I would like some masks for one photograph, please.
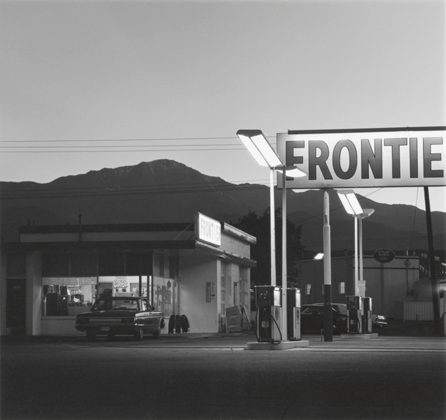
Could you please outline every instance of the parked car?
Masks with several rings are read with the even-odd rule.
[[[301,332],[310,331],[321,331],[324,327],[324,304],[315,303],[317,304],[305,304],[301,306]],[[336,334],[347,333],[347,312],[345,304],[338,304],[332,303],[333,323],[333,333]]]
[[[301,308],[301,331],[311,331],[323,329],[324,317],[324,303],[315,303],[313,304],[304,304]],[[333,315],[333,332],[336,334],[347,333],[347,305],[339,303],[332,303]],[[387,324],[386,316],[382,315],[372,314],[372,328],[381,328]]]
[[[104,296],[96,300],[89,312],[81,313],[76,316],[75,326],[78,331],[85,332],[87,340],[91,341],[95,339],[97,335],[106,335],[110,338],[116,335],[133,335],[136,340],[142,340],[145,333],[152,334],[154,338],[159,338],[161,331],[164,327],[164,313],[154,310],[147,298],[127,296]]]
[[[381,328],[386,325],[387,325],[387,320],[385,316],[383,315],[378,315],[372,314],[372,324],[373,328]]]

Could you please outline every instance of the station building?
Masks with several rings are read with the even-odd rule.
[[[372,313],[381,314],[391,319],[407,321],[429,321],[433,320],[432,288],[430,279],[423,270],[420,261],[423,256],[413,255],[397,255],[390,261],[385,262],[379,261],[372,255],[363,255],[363,263],[364,281],[357,281],[360,295],[372,298]],[[333,256],[331,262],[332,303],[346,303],[346,296],[355,294],[355,257],[347,253],[343,256]],[[324,275],[323,260],[308,259],[299,262],[299,279],[301,288],[302,304],[319,303],[324,302]],[[440,296],[446,289],[446,280],[444,275],[437,278],[439,285]],[[443,304],[440,300],[440,311],[443,311]]]
[[[250,294],[251,268],[256,266],[256,262],[250,258],[250,247],[256,243],[256,238],[226,223],[217,221],[197,212],[194,222],[184,223],[106,225],[80,225],[23,226],[19,228],[19,242],[3,243],[1,249],[0,272],[1,276],[0,319],[1,335],[20,334],[32,336],[47,335],[80,335],[74,326],[76,314],[88,311],[95,299],[103,292],[114,294],[131,293],[137,296],[147,296],[156,309],[164,312],[166,326],[161,334],[167,334],[171,315],[186,315],[190,333],[213,333],[226,331],[227,323],[226,314],[228,309],[235,307],[244,308],[246,313],[250,314]],[[241,322],[249,325],[249,320],[242,318]]]

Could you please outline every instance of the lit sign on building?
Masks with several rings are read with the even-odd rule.
[[[195,219],[195,232],[197,239],[215,246],[221,246],[221,223],[218,221],[204,215],[200,213],[197,213]]]
[[[375,251],[373,255],[376,261],[383,263],[387,263],[393,261],[394,257],[395,259],[395,254],[392,250],[382,248],[384,249],[379,249]]]
[[[304,189],[335,188],[431,186],[446,186],[446,155],[445,142],[446,132],[444,127],[427,128],[368,130],[335,130],[290,132],[290,134],[281,133],[277,135],[278,153],[287,166],[294,166],[303,171],[307,176],[294,179],[287,179],[286,188]]]

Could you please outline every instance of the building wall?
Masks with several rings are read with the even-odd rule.
[[[178,287],[178,314],[187,316],[190,324],[190,333],[214,333],[222,330],[221,317],[225,315],[224,309],[237,305],[244,305],[249,310],[250,301],[249,294],[250,268],[242,268],[238,265],[197,250],[189,250],[179,260],[179,277],[175,275],[173,279]],[[42,252],[36,251],[26,254],[26,335],[84,335],[74,328],[74,316],[43,316],[42,303],[43,298],[42,293]],[[6,334],[6,293],[2,292],[1,309],[2,334]],[[226,286],[224,300],[221,296],[221,268],[223,263],[226,267],[226,275],[225,280]],[[6,255],[2,257],[2,279],[6,279]],[[158,270],[158,260],[154,257],[154,272]],[[167,334],[169,317],[166,317],[166,327],[162,333]],[[211,284],[211,295],[208,297],[207,283]],[[170,277],[170,273],[166,265],[165,278]],[[6,281],[1,281],[1,287],[6,290]],[[88,310],[88,308],[73,308],[82,311]],[[226,302],[222,310],[222,300]],[[158,251],[154,256],[162,252]]]
[[[364,259],[364,277],[366,281],[366,296],[372,297],[372,312],[383,314],[390,318],[395,318],[395,302],[404,301],[414,301],[417,297],[415,294],[415,284],[419,279],[419,261],[418,257],[397,257],[389,263],[381,263],[377,261],[372,257],[368,257]]]
[[[167,335],[170,313],[188,316],[191,333],[215,333],[222,330],[225,309],[237,305],[244,305],[249,311],[250,301],[250,267],[254,264],[250,258],[250,247],[256,239],[232,227],[227,227],[228,231],[222,231],[220,246],[195,243],[196,248],[156,249],[148,251],[123,250],[117,247],[110,251],[105,242],[100,250],[97,245],[91,251],[86,248],[67,248],[58,251],[58,244],[54,242],[54,248],[39,246],[39,242],[58,241],[65,242],[70,239],[61,234],[42,232],[23,234],[27,242],[36,244],[33,251],[20,251],[22,257],[20,263],[12,254],[2,253],[0,260],[1,287],[0,306],[0,334],[7,334],[6,321],[6,301],[7,279],[19,279],[26,284],[26,303],[19,306],[26,307],[26,326],[24,332],[28,335],[83,335],[74,328],[75,313],[88,310],[95,295],[101,292],[100,287],[110,287],[107,278],[125,278],[142,276],[149,285],[149,277],[158,285],[173,286],[174,293],[178,290],[178,299],[171,303],[167,302],[169,314],[165,317],[166,326],[162,333]],[[67,287],[72,289],[76,282],[83,300],[73,300],[77,293],[66,293]],[[105,235],[110,241],[122,239],[123,233]],[[69,308],[59,307],[59,297],[72,296],[65,301]],[[140,239],[137,231],[134,235],[126,234],[125,239]],[[183,235],[185,240],[190,238],[191,231],[176,234]],[[222,296],[222,272],[226,273],[223,281],[226,286]],[[57,295],[57,307],[55,312],[48,309],[54,309],[54,296]],[[156,232],[161,241],[168,234]],[[83,286],[92,288],[88,296]],[[59,287],[65,287],[65,293],[60,292]],[[135,283],[129,280],[129,289]],[[88,239],[84,234],[83,241]]]
[[[238,255],[244,257],[250,257],[250,244],[248,243],[242,242],[236,238],[230,236],[223,233],[221,239],[222,243],[221,244],[221,249],[231,252],[233,254]]]
[[[190,255],[181,258],[180,266],[181,280],[179,286],[180,314],[184,314],[188,317],[190,325],[190,333],[214,333],[224,331],[227,324],[225,309],[243,305],[250,314],[250,269],[228,261],[204,254],[197,256],[197,251],[194,251],[194,256]],[[211,283],[211,297],[207,296],[206,283]],[[243,325],[249,328],[247,320],[243,318]],[[222,289],[223,280],[226,286]],[[222,279],[222,273],[226,274]]]
[[[8,292],[8,288],[12,286],[20,285],[20,287],[25,286],[25,293],[27,289],[26,258],[26,254],[23,252],[17,252],[15,253],[2,253],[0,260],[0,310],[1,310],[0,317],[1,334],[6,334],[8,327],[7,310],[9,305],[13,306],[20,304],[16,301],[7,303]],[[26,307],[25,307],[23,312],[25,313],[24,325],[23,326],[23,333],[26,333],[26,316],[30,310]],[[9,330],[9,333],[16,333],[22,329],[22,324],[19,328],[17,325]],[[21,308],[11,308],[20,310],[18,312],[22,313]],[[30,298],[25,295],[25,301]],[[8,323],[12,323],[10,319]],[[20,300],[23,298],[20,295]]]
[[[380,263],[370,256],[364,256],[363,261],[364,266],[365,296],[372,298],[372,312],[385,315],[390,318],[395,318],[395,302],[417,300],[416,283],[419,279],[419,262],[418,257],[397,257],[389,263]],[[302,304],[324,302],[323,287],[324,282],[323,261],[308,260],[299,262],[299,278],[302,295]],[[332,269],[332,303],[346,303],[346,295],[354,295],[354,282],[355,278],[354,263],[354,257],[347,257],[333,258],[331,263]],[[341,282],[345,283],[344,293],[341,293]],[[309,294],[308,285],[312,286]]]
[[[299,283],[301,291],[301,304],[318,303],[324,302],[324,271],[323,260],[300,261],[299,265]],[[331,281],[332,283],[332,302],[345,303],[346,300],[345,295],[354,294],[354,287],[351,282],[352,270],[350,258],[339,258],[337,259],[332,259],[331,265],[332,269]],[[308,286],[311,286],[310,292],[308,292]]]
[[[203,333],[218,332],[218,303],[217,294],[219,289],[218,278],[219,280],[218,262],[215,257],[196,252],[196,256],[189,258],[182,258],[180,262],[180,267],[181,279],[179,287],[180,315],[186,315],[189,321],[191,333]],[[216,296],[210,296],[210,302],[206,298],[207,295],[206,286],[207,281],[211,283],[211,289]]]

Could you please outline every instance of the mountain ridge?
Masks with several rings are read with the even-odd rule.
[[[16,183],[12,182],[0,182],[1,211],[0,216],[2,239],[8,241],[18,241],[17,228],[30,220],[37,224],[77,224],[79,214],[83,215],[83,224],[124,223],[190,222],[197,211],[219,220],[234,224],[251,210],[260,215],[270,207],[268,186],[256,184],[232,184],[219,177],[206,175],[181,163],[166,158],[149,162],[142,162],[136,165],[90,171],[84,174],[64,176],[44,184],[28,181]],[[364,232],[364,249],[370,244],[377,248],[381,247],[427,249],[425,212],[413,206],[377,203],[366,197],[357,195],[363,208],[375,208],[375,213],[363,222]],[[297,193],[287,191],[288,219],[303,227],[302,245],[312,249],[320,249],[322,245],[322,222],[323,190],[313,190]],[[330,217],[332,229],[332,250],[344,249],[353,247],[353,219],[346,214],[335,191],[330,191]],[[446,212],[432,212],[436,249],[445,249]],[[275,209],[281,207],[281,190],[277,190],[275,196]]]

